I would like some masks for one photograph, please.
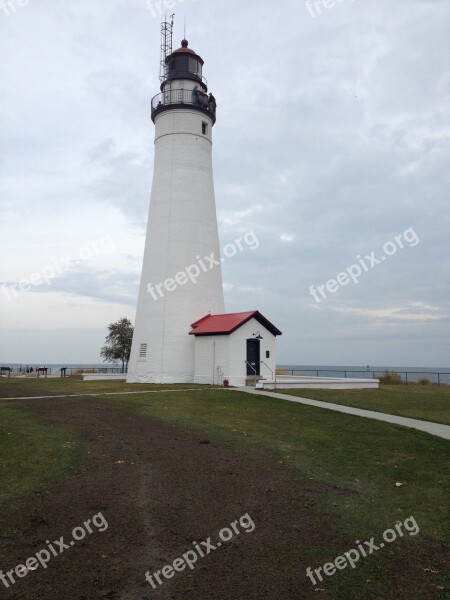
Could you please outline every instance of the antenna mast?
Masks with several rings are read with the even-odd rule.
[[[166,76],[166,58],[172,53],[173,49],[173,34],[174,18],[175,14],[172,14],[170,23],[166,20],[162,23],[161,28],[161,47],[160,78],[161,83],[165,82]]]

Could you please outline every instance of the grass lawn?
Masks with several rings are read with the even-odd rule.
[[[450,386],[384,385],[377,390],[321,390],[299,389],[276,389],[277,392],[306,398],[376,411],[396,415],[450,425]]]
[[[211,436],[223,438],[233,443],[265,448],[277,454],[282,462],[289,464],[304,477],[335,486],[351,493],[326,504],[328,509],[342,516],[347,514],[349,524],[368,535],[382,518],[388,524],[402,512],[414,509],[424,524],[428,523],[435,535],[443,536],[448,495],[449,489],[445,490],[450,445],[446,441],[426,434],[384,423],[282,401],[274,398],[248,395],[240,392],[219,390],[206,390],[200,394],[196,391],[147,395],[104,397],[107,401],[133,412],[159,418],[203,431]],[[367,515],[367,501],[376,512]],[[402,487],[395,487],[396,482],[403,483]]]
[[[380,539],[384,530],[412,515],[420,527],[420,533],[414,537],[406,536],[368,558],[353,570],[348,569],[326,580],[327,588],[334,590],[334,598],[362,598],[371,581],[381,578],[386,581],[386,593],[389,594],[389,581],[398,577],[402,564],[415,566],[418,596],[425,597],[424,590],[431,591],[427,579],[430,569],[441,573],[448,530],[448,499],[450,495],[448,478],[449,444],[444,440],[414,430],[263,396],[255,396],[231,390],[217,390],[203,387],[201,391],[185,391],[154,394],[105,396],[104,400],[127,411],[164,420],[201,431],[212,439],[225,440],[236,448],[269,453],[290,468],[287,475],[305,487],[310,481],[327,492],[312,491],[308,506],[320,514],[332,516],[336,529],[348,535],[348,548],[312,547],[305,561],[313,568],[330,561],[357,545],[354,540]],[[67,444],[74,441],[61,432],[42,427],[34,420],[0,402],[1,435],[16,434],[5,446],[9,468],[0,470],[0,496],[5,506],[4,496],[12,498],[8,485],[17,494],[44,487],[43,472],[51,465],[54,476],[73,464],[74,456]],[[68,380],[4,380],[0,382],[0,397],[71,393],[138,390],[143,388],[118,382],[85,383]],[[424,419],[423,407],[438,389],[393,387],[374,391],[372,403],[384,402],[407,407],[396,413],[378,404],[363,404],[367,408]],[[444,589],[437,586],[429,598],[446,598]],[[436,415],[441,410],[444,396],[434,407]],[[411,397],[418,397],[416,412],[409,401]],[[285,556],[288,562],[290,540],[286,540]],[[357,392],[363,400],[371,391]],[[354,396],[353,405],[362,406]],[[157,386],[143,386],[155,390]]]
[[[26,397],[43,396],[47,395],[52,396],[72,394],[109,392],[130,391],[168,389],[205,388],[208,386],[177,384],[169,386],[165,385],[131,384],[127,384],[123,381],[88,381],[84,382],[81,377],[55,378],[14,378],[0,377],[0,398],[9,398]]]
[[[332,515],[337,528],[348,534],[349,548],[310,548],[309,564],[319,566],[355,546],[355,540],[367,540],[374,536],[379,539],[385,529],[390,528],[398,521],[413,516],[420,527],[419,535],[402,540],[374,556],[359,568],[327,580],[327,587],[333,585],[337,598],[353,598],[348,586],[356,586],[359,595],[373,577],[394,577],[395,573],[386,574],[386,561],[391,559],[417,563],[417,590],[426,584],[423,569],[433,568],[433,556],[441,556],[448,536],[448,499],[450,492],[448,483],[449,445],[446,441],[423,433],[379,422],[290,403],[268,397],[257,397],[234,391],[208,390],[200,394],[196,392],[158,395],[107,397],[107,401],[133,412],[162,419],[200,430],[212,438],[224,439],[239,447],[251,447],[256,451],[264,449],[292,468],[292,477],[298,478],[302,485],[310,481],[331,487],[332,493],[312,494],[308,505],[323,514]],[[444,597],[438,589],[436,598]]]
[[[6,405],[0,402],[0,517],[4,515],[16,502],[32,493],[46,490],[74,468],[78,463],[82,455],[83,443],[71,434],[60,429],[42,424],[38,419],[29,415],[23,410]],[[0,530],[0,542],[2,537],[5,533]]]

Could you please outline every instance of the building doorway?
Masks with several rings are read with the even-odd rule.
[[[247,351],[246,355],[247,367],[247,376],[260,376],[260,341],[256,339],[247,339]]]

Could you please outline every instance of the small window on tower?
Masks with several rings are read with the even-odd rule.
[[[140,346],[139,359],[145,359],[147,356],[147,352],[148,344],[146,343],[141,343]]]
[[[208,126],[206,122],[202,122],[202,133],[203,135],[207,135],[208,127]]]
[[[266,351],[266,358],[270,358],[270,351]]]
[[[197,74],[198,72],[198,63],[196,59],[190,58],[189,59],[189,71],[192,73]]]

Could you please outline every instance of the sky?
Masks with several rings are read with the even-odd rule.
[[[260,243],[257,249],[244,248],[222,265],[227,313],[258,309],[284,333],[278,340],[278,364],[450,367],[450,221],[449,198],[450,160],[450,3],[444,0],[302,0],[79,0],[75,3],[52,0],[0,0],[0,363],[96,363],[110,323],[124,316],[134,321],[143,255],[154,155],[150,100],[159,90],[160,28],[164,13],[175,13],[174,48],[179,47],[186,17],[188,44],[205,60],[204,73],[218,103],[213,152],[216,200],[221,247],[250,231]]]

